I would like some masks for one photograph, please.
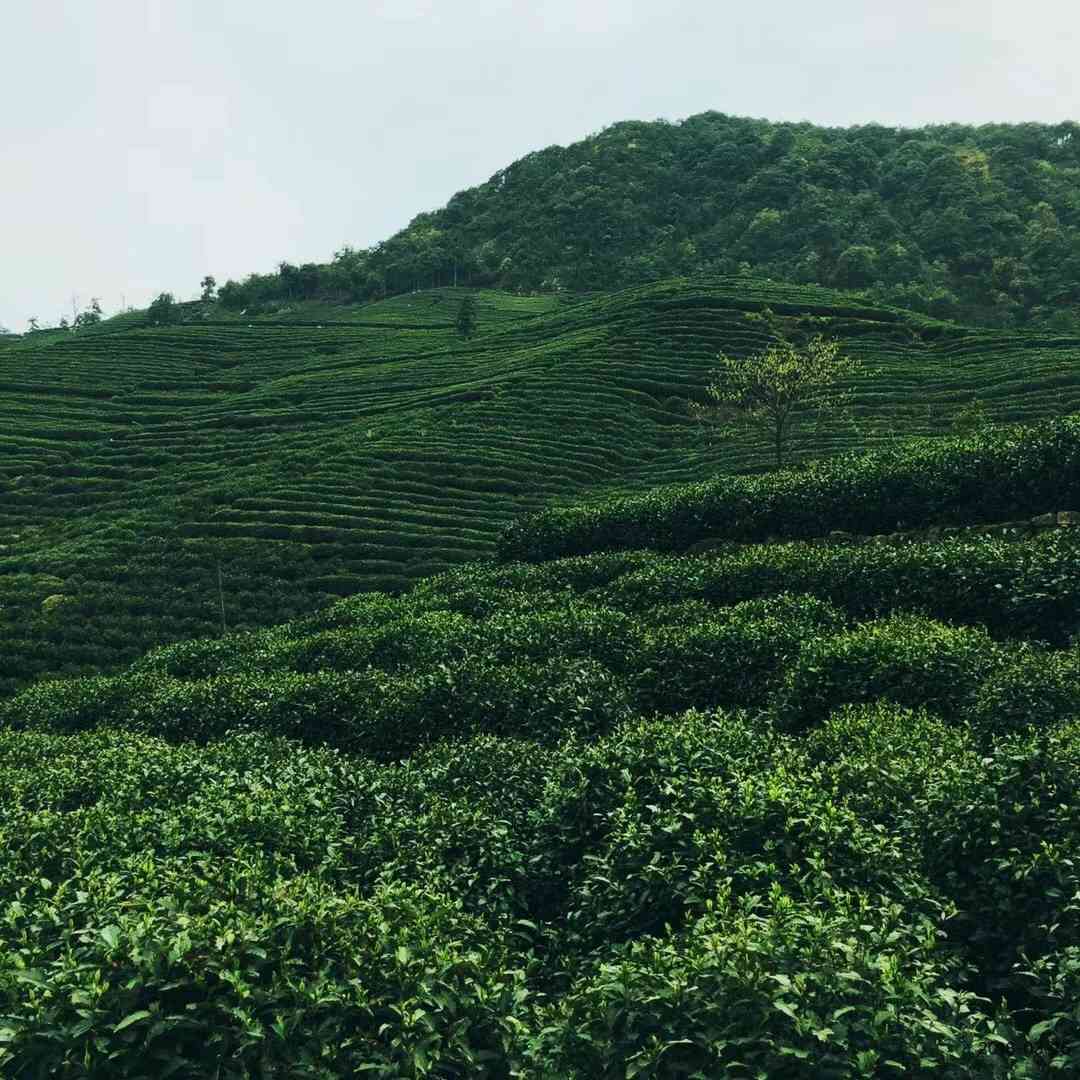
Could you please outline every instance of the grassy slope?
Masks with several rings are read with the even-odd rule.
[[[80,336],[22,338],[0,352],[0,693],[42,674],[111,668],[154,644],[210,633],[220,624],[217,566],[221,564],[226,615],[231,626],[277,623],[361,588],[397,590],[437,569],[491,555],[497,533],[511,517],[544,504],[692,479],[714,470],[755,471],[768,460],[765,445],[701,446],[683,419],[685,400],[701,393],[717,349],[750,350],[765,340],[753,312],[765,302],[786,315],[813,314],[804,328],[834,333],[874,367],[855,387],[858,410],[877,426],[869,441],[947,430],[954,411],[977,395],[996,419],[1028,419],[1080,409],[1080,342],[947,327],[893,311],[859,309],[838,293],[744,281],[676,281],[577,303],[483,293],[479,334],[463,343],[451,328],[455,295],[446,291],[403,298],[334,313],[298,310],[267,321],[147,329],[116,319]],[[804,447],[811,456],[847,449],[856,437],[835,435]]]

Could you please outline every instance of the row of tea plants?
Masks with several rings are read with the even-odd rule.
[[[276,628],[159,648],[118,675],[37,684],[0,706],[0,1068],[12,1077],[552,1077],[1066,1077],[1080,1069],[1080,531],[1062,530],[1017,542],[975,535],[891,548],[771,543],[697,557],[614,551],[538,564],[472,565],[423,582],[406,595],[364,594]]]

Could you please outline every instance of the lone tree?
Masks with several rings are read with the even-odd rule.
[[[156,297],[149,307],[147,314],[150,325],[157,326],[167,325],[176,321],[178,313],[174,295],[165,291]]]
[[[207,275],[200,281],[201,293],[200,301],[207,302],[212,302],[215,298],[215,291],[217,286],[216,279],[211,275]]]
[[[103,318],[103,313],[99,298],[92,298],[90,307],[84,310],[77,315],[74,320],[73,327],[77,329],[99,324]]]
[[[467,339],[475,332],[477,319],[475,299],[471,293],[467,293],[462,300],[456,318],[456,326],[460,335]]]
[[[852,393],[840,385],[859,369],[859,362],[841,353],[839,343],[817,335],[800,347],[784,337],[769,311],[764,316],[780,339],[758,353],[740,359],[718,354],[719,364],[706,391],[710,404],[692,404],[689,411],[696,420],[711,424],[723,437],[745,428],[767,434],[773,446],[777,470],[784,466],[790,442],[801,432],[818,429],[827,421],[847,416]]]

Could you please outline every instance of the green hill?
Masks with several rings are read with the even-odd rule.
[[[494,554],[498,534],[515,518],[553,503],[603,497],[699,479],[716,471],[755,472],[768,462],[767,448],[749,441],[710,448],[686,419],[687,401],[700,397],[718,349],[747,352],[766,342],[766,325],[756,314],[767,303],[797,332],[833,333],[868,365],[853,390],[863,432],[827,431],[799,449],[802,459],[916,435],[948,433],[957,410],[979,397],[998,421],[1029,420],[1080,409],[1080,348],[1075,338],[964,329],[819,289],[733,279],[680,279],[575,303],[489,292],[479,294],[479,333],[465,342],[451,329],[459,291],[436,291],[305,318],[147,328],[123,318],[72,334],[33,334],[5,344],[0,362],[0,689],[7,693],[38,676],[112,669],[156,644],[219,632],[223,616],[230,629],[279,623],[361,589],[401,590],[427,574]]]
[[[407,228],[369,250],[342,249],[328,265],[282,266],[223,287],[222,305],[239,310],[271,310],[310,297],[356,300],[460,282],[520,290],[608,290],[690,273],[734,273],[862,291],[881,301],[964,322],[1005,327],[1031,325],[1075,330],[1080,324],[1080,130],[1077,124],[945,125],[906,130],[873,125],[844,129],[740,118],[709,111],[676,123],[623,121],[570,146],[551,146],[512,163],[479,186],[455,194],[442,209],[418,215]]]

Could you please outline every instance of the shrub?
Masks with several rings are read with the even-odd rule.
[[[359,670],[371,666],[391,670],[455,663],[466,657],[473,627],[472,619],[457,613],[435,611],[418,613],[408,612],[375,625],[349,626],[319,632],[295,640],[277,654],[277,663],[301,672]]]
[[[105,725],[125,717],[133,701],[150,691],[157,681],[151,676],[117,677],[95,676],[68,680],[57,680],[35,684],[8,701],[0,703],[0,724],[16,728],[63,731],[82,731]]]
[[[1001,661],[1002,651],[982,629],[948,626],[921,616],[902,614],[858,626],[852,630],[804,643],[795,662],[789,667],[773,704],[779,725],[788,730],[800,730],[820,723],[840,705],[884,698],[901,706],[922,707],[947,716],[954,715],[970,700],[984,677]]]
[[[161,887],[125,907],[119,883],[95,882],[77,896],[41,905],[54,924],[46,934],[38,931],[23,955],[24,967],[0,977],[6,1031],[0,1066],[12,1076],[80,1075],[131,1078],[169,1074],[214,1075],[231,1080],[257,1075],[307,1076],[350,1075],[361,1069],[382,1076],[487,1075],[492,1059],[504,1059],[513,1031],[510,1018],[526,996],[520,974],[506,968],[504,945],[450,899],[418,887],[380,886],[367,898],[335,896],[302,875],[283,885],[251,878],[243,900],[222,900],[216,875],[197,884],[180,881],[175,870],[160,866]],[[29,918],[14,916],[20,929],[30,933]]]
[[[900,447],[843,456],[763,477],[723,476],[695,484],[655,489],[643,495],[619,496],[600,503],[540,511],[511,523],[500,536],[497,553],[502,560],[536,561],[605,550],[644,548],[680,552],[706,537],[753,542],[771,536],[794,539],[822,536],[835,529],[871,535],[932,524],[960,524],[1030,516],[1064,504],[1080,503],[1080,418],[1070,417],[1030,427],[995,428],[961,437],[913,440]]]
[[[258,631],[230,635],[223,638],[199,638],[175,643],[150,651],[128,668],[130,674],[154,674],[183,679],[207,678],[224,672],[235,666],[241,666],[248,670],[270,671],[274,665],[272,657],[266,655],[266,642],[281,635],[280,627],[270,631]],[[260,651],[263,655],[263,663],[258,662]]]
[[[907,899],[915,910],[919,888],[910,852],[891,837],[862,824],[852,812],[830,804],[821,781],[794,743],[769,737],[768,730],[746,716],[691,713],[675,719],[676,731],[664,732],[659,723],[618,733],[575,761],[578,774],[588,777],[591,839],[564,873],[571,886],[565,921],[567,946],[589,953],[621,941],[676,928],[704,913],[717,890],[725,884],[741,895],[779,884],[800,897],[826,861],[833,881]],[[660,768],[647,761],[649,746],[640,740],[647,731],[662,754]],[[746,746],[753,739],[765,744],[765,749]],[[712,746],[697,741],[712,736]]]
[[[638,633],[633,679],[639,707],[671,712],[693,707],[706,708],[721,705],[747,705],[762,702],[768,690],[779,680],[784,664],[796,654],[803,641],[817,635],[834,633],[846,623],[843,614],[831,605],[814,598],[783,593],[766,599],[744,601],[727,608],[707,610],[708,615],[687,625],[662,625]],[[655,610],[650,617],[658,623],[670,614],[670,608],[666,616]]]
[[[1068,650],[1054,651],[1027,648],[1020,651],[1010,662],[991,674],[978,689],[969,717],[972,724],[986,733],[1001,733],[1030,726],[1045,727],[1071,717],[1080,717],[1080,646]]]
[[[1038,1077],[1057,1074],[1064,1076],[1080,1073],[1080,975],[1080,947],[1071,946],[1038,958],[1020,973],[1025,989],[1035,1004],[1025,1017],[1027,1021],[1037,1017],[1034,1024],[1026,1024],[1025,1053],[1018,1057],[1015,1074],[1020,1077]]]
[[[1019,544],[985,536],[892,546],[879,545],[818,547],[802,544],[762,545],[696,558],[639,554],[640,562],[594,592],[596,601],[634,614],[677,599],[698,599],[720,606],[782,592],[807,593],[832,602],[859,619],[911,609],[941,620],[981,623],[996,637],[1034,637],[1063,645],[1077,624],[1080,607],[1080,577],[1072,569],[1080,559],[1080,535],[1062,529]],[[557,562],[536,568],[559,568]]]
[[[908,810],[913,800],[925,798],[930,788],[939,783],[943,768],[977,768],[982,755],[968,727],[952,724],[923,710],[912,710],[881,699],[870,703],[842,705],[802,737],[799,743],[811,763],[820,767],[819,775],[832,800],[852,810],[863,824],[883,826],[910,845],[916,846],[922,838],[910,829]]]
[[[960,909],[949,925],[949,937],[965,946],[979,965],[982,991],[1007,1000],[1011,1008],[1034,1007],[1023,973],[1027,963],[1054,951],[1080,945],[1080,909],[1073,899],[1080,893],[1080,722],[1072,721],[1057,726],[1002,736],[980,755],[939,759],[934,782],[913,795],[904,813],[908,829],[921,835],[918,843],[927,875]]]
[[[12,701],[9,711],[22,725],[72,732],[107,725],[176,741],[208,742],[236,729],[260,731],[341,748],[380,760],[395,760],[442,738],[459,738],[485,732],[552,742],[571,730],[593,734],[608,729],[628,714],[629,700],[625,684],[595,660],[561,660],[507,664],[475,659],[452,668],[441,664],[430,670],[390,673],[382,671],[249,674],[229,674],[201,680],[182,680],[150,675],[39,684]]]
[[[990,1077],[1001,1074],[993,1059],[994,1029],[972,994],[958,987],[964,972],[962,962],[937,946],[937,923],[929,917],[910,917],[902,904],[826,885],[809,899],[796,898],[777,885],[766,893],[738,897],[722,886],[701,917],[685,930],[628,944],[578,978],[542,1016],[543,1028],[532,1046],[532,1074],[577,1078],[663,1077],[745,1075],[777,1077],[874,1075],[886,1068],[911,1077]]]
[[[484,918],[495,928],[505,919],[558,920],[562,915],[565,884],[552,869],[558,853],[547,845],[548,836],[537,824],[548,781],[566,759],[558,747],[544,748],[532,742],[481,735],[462,742],[443,742],[418,752],[399,766],[361,774],[343,802],[343,828],[353,837],[347,853],[350,875],[364,891],[379,882],[410,883],[457,897],[465,909]]]

